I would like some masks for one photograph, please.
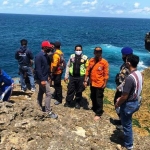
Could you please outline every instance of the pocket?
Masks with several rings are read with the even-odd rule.
[[[134,102],[127,102],[124,110],[126,115],[131,115],[139,109],[138,101]]]

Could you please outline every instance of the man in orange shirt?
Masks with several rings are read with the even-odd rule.
[[[56,100],[54,104],[57,105],[61,104],[62,102],[62,90],[61,79],[63,71],[62,68],[63,68],[62,64],[61,60],[62,61],[61,59],[63,55],[63,53],[60,48],[61,47],[61,43],[57,41],[57,42],[54,43],[55,48],[55,52],[54,52],[51,64],[51,73],[54,83],[55,94]]]
[[[102,114],[103,114],[103,97],[104,89],[106,86],[109,76],[109,66],[108,62],[104,59],[102,57],[102,49],[101,47],[97,47],[94,49],[94,53],[95,57],[90,59],[89,61],[89,65],[86,70],[86,73],[84,83],[84,85],[86,88],[88,79],[90,79],[90,85],[91,95],[90,95],[92,102],[92,108],[95,113],[94,121],[95,119],[95,121],[100,119]]]

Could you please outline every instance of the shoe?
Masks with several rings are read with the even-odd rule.
[[[22,92],[26,92],[26,89],[21,89]]]
[[[46,116],[49,118],[57,119],[58,117],[58,115],[53,113],[52,111]]]
[[[80,107],[79,103],[76,103],[75,105],[75,109],[80,109]]]
[[[87,106],[84,106],[83,109],[85,110],[89,110],[91,109]]]
[[[35,92],[35,88],[31,88],[31,92]]]
[[[57,98],[53,93],[51,97],[53,99],[57,99]]]
[[[117,119],[110,118],[110,123],[112,123],[114,125],[121,125],[121,120],[115,120]]]
[[[113,123],[114,121],[114,125],[122,125],[121,122],[121,120],[115,120],[114,118]]]
[[[56,100],[54,103],[56,105],[58,105],[62,103]]]
[[[123,146],[122,147],[119,143],[116,148],[118,150],[133,150],[133,146],[129,148],[127,148]]]
[[[70,103],[68,102],[67,101],[64,105],[64,107],[71,107]]]
[[[121,125],[117,125],[116,128],[118,130],[123,130],[123,126]]]

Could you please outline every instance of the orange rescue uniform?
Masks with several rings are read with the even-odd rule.
[[[92,58],[89,60],[89,64],[86,70],[86,76],[89,76],[90,78],[91,85],[94,87],[98,87],[101,88],[104,84],[106,79],[107,81],[109,77],[109,65],[107,61],[105,59],[101,58],[98,63],[96,63],[94,58]],[[92,67],[93,67],[92,71],[90,71]]]

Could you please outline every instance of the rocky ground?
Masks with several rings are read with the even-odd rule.
[[[94,114],[91,110],[87,110],[82,108],[79,110],[72,108],[65,108],[63,105],[66,99],[63,99],[63,104],[56,106],[54,104],[54,99],[52,99],[51,103],[53,111],[59,115],[57,120],[46,118],[46,114],[41,111],[37,106],[36,102],[37,90],[34,94],[29,91],[25,93],[20,92],[20,87],[17,83],[12,96],[10,102],[6,102],[0,103],[0,150],[115,150],[117,144],[123,144],[122,133],[116,129],[116,127],[110,122],[110,118],[117,118],[114,109],[112,101],[115,92],[108,89],[105,90],[104,107],[104,113],[101,120],[97,122],[93,121]],[[134,150],[150,150],[150,136],[149,131],[144,128],[139,127],[135,124],[133,125],[134,131]],[[86,106],[91,107],[91,102],[89,99],[89,88],[84,93],[83,106]],[[66,97],[66,86],[63,82],[63,96]]]

